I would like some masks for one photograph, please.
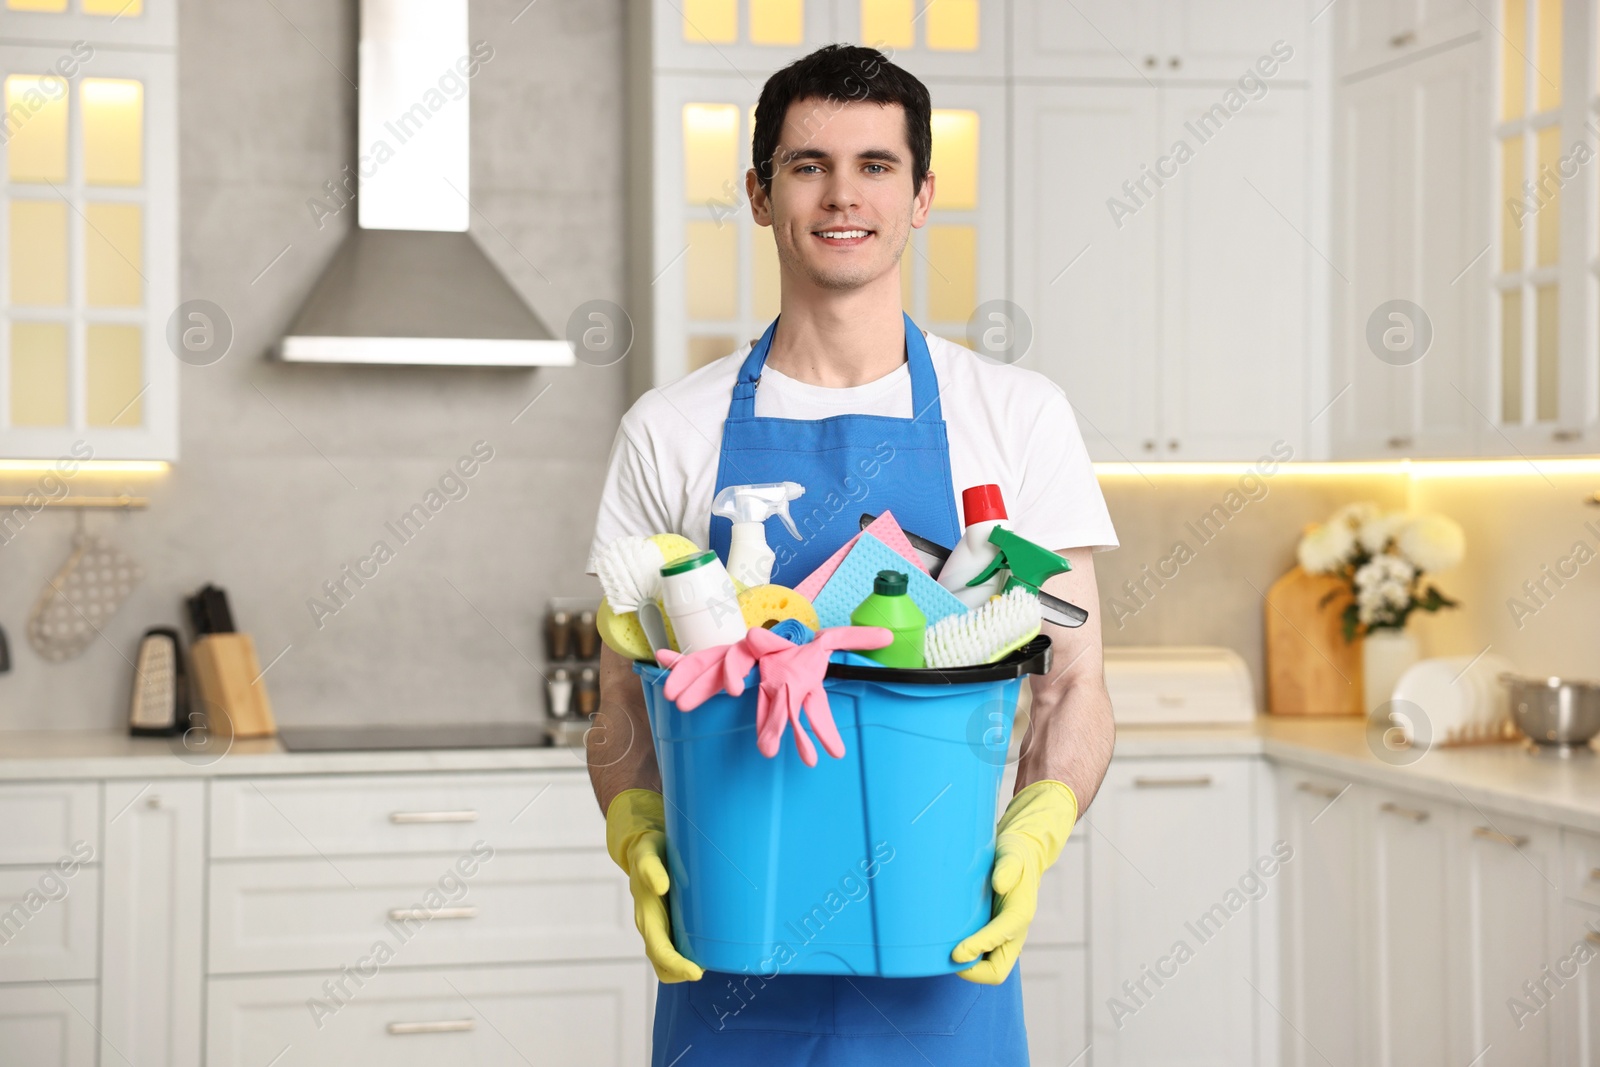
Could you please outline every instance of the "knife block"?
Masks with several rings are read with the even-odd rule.
[[[276,726],[253,642],[247,633],[215,633],[202,636],[192,644],[190,653],[196,691],[208,716],[220,715],[227,720],[230,736],[236,738],[266,737],[276,735]],[[219,724],[208,719],[208,726],[214,732],[220,733]]]

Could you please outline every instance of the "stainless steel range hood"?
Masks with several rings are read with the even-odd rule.
[[[572,365],[575,361],[570,342],[556,338],[495,267],[469,233],[469,79],[493,53],[468,43],[467,0],[361,0],[357,226],[351,230],[277,349],[280,359],[298,362],[517,366]]]

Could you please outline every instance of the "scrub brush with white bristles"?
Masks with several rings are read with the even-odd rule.
[[[613,611],[620,613],[635,612],[642,603],[657,598],[660,581],[660,569],[666,561],[660,547],[649,538],[638,536],[626,536],[615,539],[605,546],[595,559],[595,568],[606,598]]]
[[[927,627],[924,638],[924,657],[928,668],[940,669],[979,665],[999,661],[1037,636],[1041,628],[1041,611],[1038,598],[1024,587],[1014,587],[1007,592],[966,613],[948,616]]]

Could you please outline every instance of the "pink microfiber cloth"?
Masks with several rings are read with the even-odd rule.
[[[871,533],[919,570],[926,571],[917,553],[890,512],[886,510],[863,530],[844,544],[827,560],[809,575],[795,590],[813,603],[824,585],[837,569],[858,541],[862,533]]]

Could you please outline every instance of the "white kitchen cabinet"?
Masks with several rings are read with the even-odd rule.
[[[1368,1006],[1371,1055],[1361,1060],[1379,1067],[1396,1067],[1448,1061],[1450,1028],[1460,1020],[1449,994],[1454,981],[1451,966],[1461,955],[1446,902],[1452,889],[1447,864],[1449,842],[1455,827],[1453,806],[1404,794],[1372,789],[1363,791],[1351,808],[1365,824],[1366,854],[1359,878],[1368,885],[1370,919],[1357,929],[1364,933],[1358,942],[1370,951],[1365,978],[1352,989]]]
[[[1281,1034],[1284,1067],[1356,1067],[1367,1062],[1361,1051],[1363,988],[1359,943],[1361,891],[1361,795],[1348,780],[1287,770],[1276,777],[1279,834],[1295,851],[1281,873],[1283,1012],[1290,1024]]]
[[[400,966],[460,965],[627,957],[638,943],[627,879],[601,848],[580,850],[396,857],[348,857],[218,863],[212,866],[209,909],[209,967],[211,974],[332,969],[369,954],[378,942],[388,944]]]
[[[1483,129],[1488,56],[1483,40],[1475,38],[1460,46],[1354,82],[1341,88],[1335,117],[1335,238],[1332,250],[1333,374],[1328,388],[1333,456],[1339,459],[1460,456],[1507,449],[1488,421],[1493,416],[1487,389],[1490,213],[1485,210],[1490,143]],[[1423,312],[1386,306],[1393,301],[1409,301]],[[1424,351],[1416,346],[1428,330],[1432,339]]]
[[[96,951],[101,872],[93,866],[76,866],[69,861],[65,870],[60,866],[0,868],[0,976],[0,982],[87,980],[97,977]]]
[[[1276,1004],[1276,989],[1256,989],[1257,902],[1271,889],[1272,876],[1257,875],[1252,765],[1247,759],[1131,759],[1114,761],[1085,821],[1090,844],[1090,1023],[1095,1067],[1238,1065],[1257,1063],[1256,1022],[1262,995]]]
[[[57,982],[37,985],[0,985],[0,1060],[30,1067],[96,1067],[94,1027],[96,988],[93,982]]]
[[[1379,65],[1405,61],[1419,52],[1440,47],[1481,30],[1482,20],[1476,4],[1468,0],[1313,0],[1315,18],[1330,17],[1336,25],[1334,55],[1337,76],[1345,76]]]
[[[51,864],[75,857],[82,862],[96,862],[100,850],[99,821],[100,785],[94,782],[42,782],[0,785],[0,825],[6,828],[0,838],[0,865]]]
[[[106,784],[104,813],[106,841],[103,867],[106,883],[101,948],[101,1061],[188,1067],[200,1064],[202,978],[201,957],[203,929],[205,786],[201,781],[115,781]]]
[[[1557,930],[1555,919],[1558,900],[1559,836],[1555,829],[1468,806],[1458,810],[1450,843],[1450,876],[1458,882],[1459,934],[1464,951],[1458,977],[1464,984],[1465,1023],[1456,1029],[1452,1060],[1464,1063],[1476,1061],[1486,1067],[1524,1067],[1552,1063],[1550,1012],[1519,1020],[1508,1008],[1508,1000],[1524,995],[1523,983],[1537,979],[1549,961]]]
[[[637,1025],[646,1003],[646,978],[635,961],[448,970],[379,969],[369,978],[344,980],[349,994],[331,998],[323,985],[340,975],[315,972],[282,976],[214,979],[208,984],[207,1064],[211,1067],[259,1067],[291,1049],[294,1063],[309,1067],[383,1063],[389,1067],[435,1067],[442,1063],[469,1063],[479,1067],[526,1067],[529,1063],[594,1067],[629,1067],[646,1061],[645,1032]]]
[[[1305,90],[1278,86],[1261,99],[1248,104],[1195,149],[1195,155],[1162,190],[1154,207],[1161,217],[1162,337],[1158,367],[1162,390],[1162,455],[1182,459],[1242,459],[1270,453],[1276,441],[1285,441],[1301,459],[1310,456],[1306,379],[1310,337],[1307,317],[1311,256],[1304,236],[1309,225],[1308,100]],[[1173,131],[1197,130],[1219,98],[1215,87],[1164,89],[1162,128]]]
[[[0,68],[7,112],[6,137],[0,155],[5,180],[0,194],[0,415],[0,459],[170,460],[177,457],[178,360],[168,346],[166,326],[177,310],[177,98],[175,4],[167,0],[124,6],[78,0],[58,13],[7,11],[0,23]]]
[[[1122,4],[1111,0],[1063,3],[1058,0],[1017,0],[1013,6],[1013,54],[1016,73],[1023,77],[1132,80],[1140,83],[1191,79],[1236,80],[1281,38],[1298,51],[1309,32],[1309,13],[1301,0],[1134,0]]]
[[[1014,284],[1018,305],[1034,320],[1034,350],[1022,363],[1054,378],[1074,404],[1090,456],[1101,461],[1254,459],[1284,439],[1298,458],[1309,458],[1306,371],[1309,347],[1310,254],[1302,235],[1309,225],[1306,90],[1281,85],[1214,128],[1190,122],[1218,102],[1218,88],[1103,86],[1030,86],[1016,103]],[[1173,144],[1182,139],[1193,155],[1180,165]]]
[[[1158,287],[1153,284],[1161,231],[1153,205],[1117,221],[1108,212],[1107,198],[1121,195],[1120,184],[1136,178],[1160,139],[1160,94],[1156,89],[1038,86],[1017,97],[1013,196],[1018,218],[1028,221],[1014,230],[1012,279],[1017,303],[1033,322],[1034,344],[1020,365],[1042,372],[1062,387],[1076,410],[1080,430],[1090,454],[1099,461],[1153,458],[1159,432],[1158,331]]]
[[[1562,908],[1558,935],[1553,950],[1550,965],[1559,981],[1547,985],[1556,1035],[1553,1062],[1576,1067],[1600,1067],[1600,909],[1568,901]],[[1589,955],[1587,962],[1582,958],[1586,951]],[[1524,1001],[1532,1008],[1533,1001]]]
[[[435,853],[459,856],[481,842],[496,850],[584,848],[603,842],[604,824],[586,779],[569,773],[528,772],[479,774],[278,776],[221,780],[212,786],[211,851],[212,859]]]

